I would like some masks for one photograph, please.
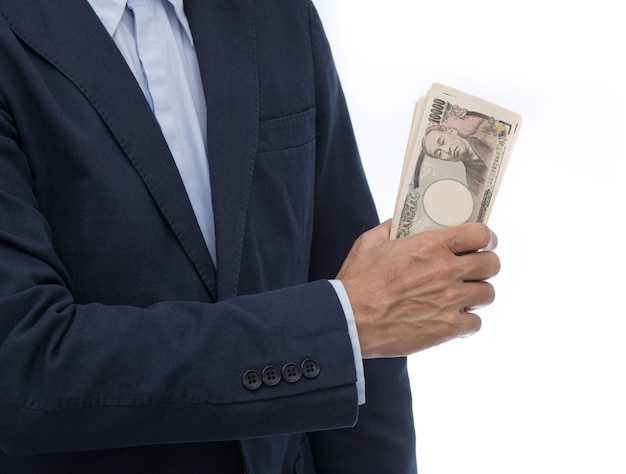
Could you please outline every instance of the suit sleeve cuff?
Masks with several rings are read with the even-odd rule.
[[[363,364],[355,318],[348,295],[341,281],[337,280],[329,280],[335,291],[342,306],[346,320],[349,334],[351,341],[354,355],[354,359],[357,377],[356,385],[358,393],[358,401],[359,405],[365,404],[365,380]]]

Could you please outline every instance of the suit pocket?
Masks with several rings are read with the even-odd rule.
[[[273,119],[260,121],[259,126],[257,149],[257,153],[261,154],[266,152],[286,150],[299,147],[315,140],[315,109],[311,108],[303,112],[291,115]]]

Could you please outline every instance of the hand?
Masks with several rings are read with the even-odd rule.
[[[337,276],[342,282],[349,296],[355,316],[363,358],[404,356],[458,337],[470,336],[480,329],[481,319],[470,311],[491,304],[495,297],[494,287],[485,280],[496,275],[500,269],[500,262],[493,250],[498,242],[495,235],[485,224],[471,223],[422,233],[389,241],[391,222],[387,221],[360,236],[352,248]]]

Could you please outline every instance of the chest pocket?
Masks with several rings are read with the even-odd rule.
[[[303,112],[279,118],[261,121],[259,124],[259,131],[257,149],[257,154],[263,154],[269,152],[284,151],[305,145],[315,139],[315,109],[311,108]]]

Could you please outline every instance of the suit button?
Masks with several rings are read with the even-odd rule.
[[[302,370],[302,374],[307,378],[311,379],[317,377],[320,372],[320,367],[319,363],[315,360],[310,358],[304,360],[301,365]]]
[[[262,383],[262,379],[261,374],[255,370],[249,370],[244,373],[243,379],[243,384],[247,389],[251,390],[255,390],[260,387]]]
[[[280,382],[281,378],[281,371],[276,367],[272,366],[268,366],[263,370],[262,375],[262,380],[266,385],[271,386],[275,386]]]
[[[294,383],[300,380],[302,373],[301,368],[297,365],[293,363],[288,363],[283,367],[282,372],[283,377],[286,381],[290,383]]]

